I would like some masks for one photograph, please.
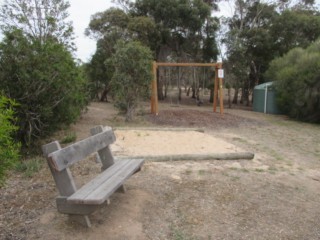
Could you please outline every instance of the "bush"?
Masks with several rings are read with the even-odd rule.
[[[0,95],[0,186],[4,183],[6,172],[15,165],[19,157],[19,153],[20,145],[14,141],[12,137],[13,133],[17,130],[13,123],[15,121],[14,114],[12,107],[16,105],[14,102]]]
[[[29,41],[19,30],[11,32],[7,32],[3,42],[0,46],[0,88],[5,94],[16,101],[19,105],[16,109],[18,119],[19,133],[19,138],[24,144],[28,145],[37,138],[47,135],[57,129],[63,124],[70,124],[76,120],[87,103],[88,96],[87,91],[87,84],[79,69],[76,65],[70,52],[61,44],[54,40],[47,40],[45,43],[38,40]]]
[[[292,50],[287,54],[284,57],[278,58],[271,62],[270,67],[266,74],[269,79],[275,80],[275,86],[277,93],[277,100],[280,109],[291,117],[294,118],[306,121],[320,123],[320,44],[320,40],[311,45],[306,49],[297,48]]]
[[[151,67],[152,61],[152,54],[149,48],[145,47],[138,42],[131,42],[125,43],[121,41],[116,44],[116,51],[111,60],[115,70],[110,84],[115,95],[116,104],[114,105],[122,108],[120,109],[125,109],[126,115],[126,121],[131,121],[135,110],[138,104],[139,100],[144,100],[150,96],[150,88],[152,77]]]

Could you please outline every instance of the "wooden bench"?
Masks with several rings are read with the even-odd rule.
[[[60,195],[56,198],[57,208],[60,213],[68,214],[72,219],[77,221],[88,227],[92,226],[91,225],[88,215],[95,211],[99,206],[105,203],[110,204],[109,197],[117,190],[125,191],[123,184],[129,177],[140,170],[144,162],[144,159],[128,159],[115,161],[109,147],[116,139],[112,129],[108,127],[97,126],[91,130],[91,136],[81,141],[75,143],[64,148],[61,148],[59,143],[56,141],[43,146],[42,151],[46,158]],[[102,172],[97,176],[79,189],[77,189],[73,178],[69,168],[70,166],[96,152],[98,153],[97,157],[102,164]]]

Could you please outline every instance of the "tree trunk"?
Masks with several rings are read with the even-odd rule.
[[[133,119],[134,115],[135,107],[130,105],[131,104],[127,104],[127,109],[125,121],[127,122],[131,122]]]
[[[228,91],[228,105],[230,109],[232,107],[231,100],[231,89],[229,86]]]
[[[232,102],[233,104],[237,104],[238,102],[238,100],[239,88],[235,88],[234,97]]]
[[[108,102],[107,95],[109,91],[109,89],[108,88],[104,88],[104,89],[101,95],[100,100],[101,102],[105,101]]]
[[[186,96],[189,96],[190,95],[190,91],[191,87],[189,87],[186,93]]]
[[[212,103],[213,103],[214,89],[212,88],[210,88],[210,95],[209,102]]]
[[[158,96],[158,100],[164,100],[163,89],[163,79],[161,79],[162,77],[159,72],[160,72],[158,69],[157,74],[157,88]]]

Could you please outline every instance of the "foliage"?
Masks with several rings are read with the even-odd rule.
[[[170,53],[163,53],[165,45],[179,57],[184,58],[189,55],[190,61],[201,61],[205,60],[210,62],[216,60],[217,53],[217,49],[215,41],[215,32],[218,27],[218,19],[211,17],[211,11],[216,10],[216,4],[210,1],[190,0],[180,0],[176,1],[168,0],[155,1],[147,0],[137,0],[130,10],[133,16],[143,16],[152,18],[156,24],[158,32],[161,37],[159,40],[156,55],[159,61],[165,61],[168,54],[170,55]],[[189,59],[185,59],[182,61],[186,61]]]
[[[296,47],[300,47],[304,48],[306,47],[320,37],[320,18],[319,13],[313,11],[307,10],[286,10],[275,18],[270,29],[270,33],[273,39],[271,41],[275,43],[275,47],[278,56],[282,56],[290,50]]]
[[[86,34],[98,40],[97,45],[97,50],[90,63],[88,70],[96,92],[103,91],[109,91],[109,83],[114,70],[110,65],[104,65],[115,51],[114,46],[118,40],[133,41],[138,41],[152,50],[154,58],[158,61],[168,61],[168,58],[174,58],[174,61],[187,62],[211,62],[216,61],[218,52],[215,35],[219,24],[219,20],[211,16],[211,11],[216,10],[217,5],[211,0],[204,1],[200,0],[177,0],[179,1],[165,0],[156,1],[148,0],[140,0],[136,1],[118,0],[117,2],[123,9],[111,8],[92,16],[88,29],[86,30]],[[160,81],[165,78],[159,77]],[[164,74],[161,70],[159,74]],[[163,89],[159,86],[158,90]]]
[[[69,47],[73,47],[72,41],[73,35],[73,28],[71,22],[66,21],[69,16],[67,10],[70,5],[68,1],[60,0],[17,0],[15,1],[5,0],[0,11],[0,28],[5,32],[10,32],[16,29],[20,30],[30,39],[36,40],[42,43],[50,39],[55,40]]]
[[[115,99],[118,106],[125,106],[126,114],[126,121],[131,121],[139,100],[148,98],[151,92],[149,92],[152,76],[151,71],[152,55],[151,51],[138,42],[130,42],[126,43],[122,41],[119,41],[116,46],[116,51],[112,58],[112,63],[114,67],[115,71],[110,84],[115,94]]]
[[[17,161],[19,157],[19,151],[20,145],[14,141],[12,136],[18,128],[14,124],[15,120],[13,107],[16,106],[15,102],[1,95],[0,96],[0,185],[2,185],[5,179],[5,175],[7,171],[14,166]]]
[[[275,10],[275,5],[271,5],[249,0],[244,1],[238,0],[236,2],[235,14],[230,18],[226,20],[230,30],[226,34],[224,41],[227,48],[227,52],[229,71],[233,76],[234,82],[232,84],[235,89],[242,88],[242,93],[243,99],[249,106],[249,94],[252,92],[255,85],[263,81],[262,75],[266,69],[268,64],[273,58],[273,42],[269,32],[270,25],[277,14]],[[237,97],[232,102],[237,103]]]
[[[89,63],[86,66],[85,70],[88,76],[90,84],[90,89],[91,99],[98,99],[101,101],[107,100],[107,94],[110,90],[109,84],[113,74],[114,70],[112,66],[105,64],[106,60],[110,58],[112,55],[106,48],[105,44],[110,43],[101,39],[97,43],[97,48]],[[101,96],[98,95],[102,92]],[[113,52],[114,50],[110,51]]]
[[[241,87],[243,92],[242,96],[247,104],[249,103],[249,96],[252,91],[254,86],[265,81],[264,74],[268,68],[271,61],[275,58],[283,55],[293,48],[298,47],[306,47],[320,36],[320,24],[319,11],[311,10],[314,3],[314,1],[284,1],[263,2],[248,0],[235,0],[235,12],[233,16],[226,21],[229,28],[224,39],[227,49],[227,61],[229,65],[229,72],[233,75],[234,83],[233,84],[236,89]],[[238,101],[234,98],[234,102]]]
[[[76,141],[77,137],[76,133],[74,132],[70,132],[72,133],[69,133],[65,136],[64,137],[60,142],[62,144],[66,144],[71,143]]]
[[[280,58],[278,58],[271,62],[270,67],[267,73],[267,77],[271,80],[276,80],[275,86],[277,91],[277,100],[282,111],[292,117],[295,118],[307,121],[320,123],[320,71],[319,73],[320,65],[320,39],[306,49],[296,48],[292,50],[287,54]]]
[[[0,45],[0,88],[6,95],[15,100],[19,105],[16,109],[17,113],[19,130],[19,138],[23,143],[28,145],[36,138],[44,136],[53,131],[63,124],[69,124],[75,121],[87,103],[86,83],[74,61],[70,52],[62,44],[49,40],[43,43],[39,40],[29,41],[20,30],[10,32],[6,32],[4,41]]]

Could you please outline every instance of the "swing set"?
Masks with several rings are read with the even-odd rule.
[[[159,67],[213,67],[215,70],[214,86],[213,105],[213,112],[216,112],[218,99],[218,92],[219,90],[219,94],[220,100],[219,98],[220,108],[220,114],[223,114],[224,110],[223,101],[223,76],[219,76],[218,72],[222,70],[222,63],[164,63],[156,62],[154,61],[152,65],[153,78],[151,91],[152,89],[151,100],[151,113],[157,115],[158,115],[159,111],[158,100],[157,79],[157,72]],[[219,85],[219,89],[218,91],[218,87]]]

